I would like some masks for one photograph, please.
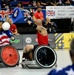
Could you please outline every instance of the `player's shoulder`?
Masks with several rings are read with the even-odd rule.
[[[57,72],[62,70],[62,68],[55,68],[57,69],[53,69],[47,74],[50,75],[55,75]]]
[[[68,74],[66,72],[70,70],[72,67],[73,66],[68,66],[64,68],[57,68],[52,70],[47,74],[50,75],[63,75],[66,74],[64,75]]]
[[[72,75],[74,74],[74,65],[70,65],[66,67],[61,69],[62,70],[58,70],[58,72],[55,72],[57,73],[53,75],[69,75],[70,72]]]

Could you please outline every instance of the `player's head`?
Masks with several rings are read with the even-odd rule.
[[[42,20],[40,19],[36,19],[36,25],[41,26],[42,26]]]
[[[73,65],[74,63],[74,38],[73,38],[70,44],[70,54]]]

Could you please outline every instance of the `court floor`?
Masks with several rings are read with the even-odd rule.
[[[51,70],[49,69],[23,69],[19,66],[15,66],[17,67],[9,68],[0,68],[0,75],[47,75],[47,73]]]
[[[13,67],[8,67],[0,68],[0,75],[47,75],[48,73],[48,71],[49,73],[52,68],[46,69],[22,69],[21,65],[19,64],[19,66]],[[57,67],[64,67],[72,63],[71,62],[69,55],[69,51],[67,50],[60,50],[56,51],[57,53]],[[19,51],[20,57],[20,62],[21,64],[22,59],[21,61],[22,57],[22,51],[23,50]],[[63,63],[63,61],[64,61],[64,62]]]

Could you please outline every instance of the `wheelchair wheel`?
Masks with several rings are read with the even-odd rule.
[[[49,68],[53,67],[56,63],[57,59],[57,54],[56,53],[51,47],[47,46],[39,46],[39,47],[35,49],[34,56],[35,61],[36,59],[37,64],[43,68]]]
[[[19,54],[17,50],[12,46],[10,45],[6,45],[8,46],[4,46],[1,51],[1,56],[0,54],[1,57],[1,61],[6,65],[4,66],[12,67],[18,65],[19,61]]]

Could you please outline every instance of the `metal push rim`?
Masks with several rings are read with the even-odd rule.
[[[34,58],[39,66],[43,67],[44,68],[49,68],[53,67],[56,63],[57,59],[57,54],[56,53],[51,47],[47,46],[40,46],[36,48],[34,54]],[[37,52],[41,49],[40,48],[44,47],[48,48],[52,51],[55,56],[55,57],[54,61],[51,65],[47,66],[42,65],[38,60],[37,56]]]

